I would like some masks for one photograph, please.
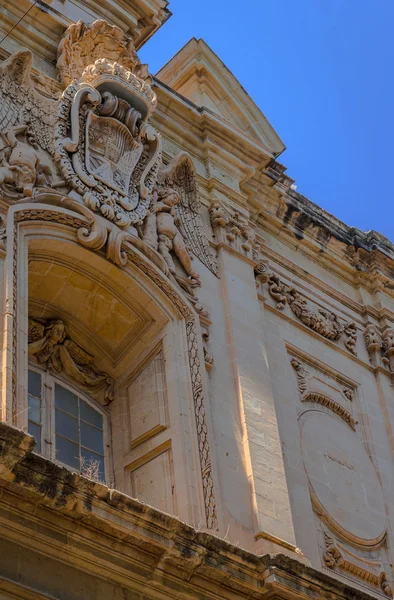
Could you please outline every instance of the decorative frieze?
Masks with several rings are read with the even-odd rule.
[[[354,322],[341,322],[338,316],[331,311],[322,309],[313,310],[308,304],[307,300],[294,288],[283,283],[277,274],[273,273],[267,278],[269,295],[276,301],[276,308],[282,311],[287,304],[295,316],[306,326],[331,341],[339,341],[343,336],[345,346],[352,354],[357,355],[356,349],[357,337],[357,328]]]

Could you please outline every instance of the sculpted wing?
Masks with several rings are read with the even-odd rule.
[[[178,215],[183,227],[184,232],[187,238],[187,243],[189,248],[211,272],[218,276],[218,265],[211,253],[207,238],[205,234],[200,212],[200,204],[197,195],[197,189],[196,172],[190,155],[183,151],[175,157],[168,165],[159,171],[158,180],[159,185],[172,187],[177,190],[181,197],[181,201],[177,207]]]
[[[30,133],[36,142],[45,150],[50,150],[52,141],[54,116],[56,112],[56,100],[45,97],[36,90],[31,79],[32,55],[29,50],[22,50],[12,55],[0,65],[0,133],[5,132],[12,127],[29,123]]]

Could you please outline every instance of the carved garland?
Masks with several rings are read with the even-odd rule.
[[[346,337],[344,345],[353,355],[357,355],[355,347],[357,342],[357,329],[354,322],[347,322],[341,323],[337,315],[332,312],[319,309],[316,312],[310,309],[307,302],[297,290],[286,285],[282,282],[277,274],[271,274],[268,278],[268,289],[271,296],[277,303],[275,308],[282,310],[287,304],[290,308],[295,316],[305,325],[322,336],[332,341],[339,341],[344,334]]]
[[[126,241],[123,231],[122,236],[116,247],[119,260],[113,262],[124,267],[128,259],[157,285],[173,303],[185,319],[188,344],[188,352],[198,441],[198,445],[202,478],[204,502],[208,529],[218,529],[217,511],[214,487],[207,421],[204,401],[202,368],[199,356],[198,334],[195,321],[195,315],[176,293],[170,283],[165,277],[161,276],[156,268],[141,257],[130,244],[123,246],[124,250],[121,250],[122,243]],[[62,222],[74,228],[78,228],[77,235],[78,241],[84,245],[82,240],[87,238],[86,222],[70,215],[61,215],[58,211],[38,209],[27,209],[19,212],[15,215],[15,224],[27,220],[41,220],[57,222]],[[107,241],[107,231],[100,232],[102,241],[101,245],[92,246],[92,249],[99,250]],[[16,338],[14,338],[14,364],[16,369]],[[92,213],[90,213],[95,224],[97,224]],[[16,288],[14,291],[16,299]]]

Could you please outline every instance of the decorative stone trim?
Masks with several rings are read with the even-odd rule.
[[[361,579],[371,585],[381,589],[385,595],[392,598],[393,591],[386,574],[382,569],[377,573],[367,569],[356,563],[344,557],[344,550],[334,541],[332,537],[325,533],[326,550],[324,552],[322,557],[325,564],[329,569],[333,569],[337,568]],[[372,566],[378,569],[383,566],[379,563],[368,561]]]
[[[295,316],[305,325],[317,333],[332,341],[339,341],[345,335],[344,345],[354,356],[358,355],[355,348],[357,341],[357,328],[354,322],[347,322],[341,323],[338,316],[334,313],[330,311],[321,309],[314,311],[308,306],[308,302],[298,291],[283,283],[277,274],[272,273],[267,280],[269,293],[276,302],[276,308],[282,311],[287,304]]]
[[[355,422],[350,412],[338,404],[337,402],[321,393],[311,392],[313,391],[305,393],[301,399],[302,402],[310,402],[319,404],[327,408],[339,416],[355,431]]]
[[[353,417],[349,411],[333,399],[323,393],[314,391],[308,388],[308,381],[310,374],[305,368],[302,363],[298,358],[294,357],[291,360],[291,364],[296,373],[299,392],[300,392],[301,402],[307,402],[316,403],[324,406],[344,420],[354,431],[355,429],[355,422]],[[343,393],[349,402],[353,400],[353,391],[348,388],[344,388]]]
[[[107,220],[105,228],[90,210],[70,198],[62,197],[52,198],[48,196],[47,200],[51,199],[54,203],[62,200],[64,204],[68,200],[69,208],[76,210],[88,219],[88,223],[82,219],[72,217],[55,210],[36,209],[20,210],[15,216],[15,227],[25,220],[42,220],[54,222],[61,222],[66,216],[66,224],[71,226],[77,230],[77,241],[93,250],[99,250],[107,243],[107,258],[111,258],[118,266],[123,267],[130,261],[154,282],[181,313],[185,320],[188,345],[188,351],[199,453],[207,527],[213,530],[218,529],[217,509],[212,469],[212,465],[203,387],[203,375],[199,351],[198,332],[196,324],[197,315],[185,301],[180,294],[165,275],[165,263],[160,255],[148,247],[140,240],[112,226]],[[14,364],[16,370],[16,334],[13,341]],[[148,260],[140,251],[145,249],[148,254]],[[14,264],[15,287],[16,285],[16,264]],[[17,320],[14,316],[14,328]],[[157,266],[162,266],[164,273]]]

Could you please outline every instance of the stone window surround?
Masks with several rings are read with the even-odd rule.
[[[29,361],[29,371],[33,371],[41,375],[42,395],[41,422],[41,452],[38,453],[69,470],[74,471],[71,466],[57,459],[56,452],[55,409],[55,385],[56,383],[76,395],[90,406],[103,417],[103,437],[104,459],[105,479],[104,483],[108,484],[110,479],[110,472],[111,448],[109,432],[109,415],[107,410],[89,397],[86,393],[76,386],[71,384],[64,378],[42,369],[34,361]]]

